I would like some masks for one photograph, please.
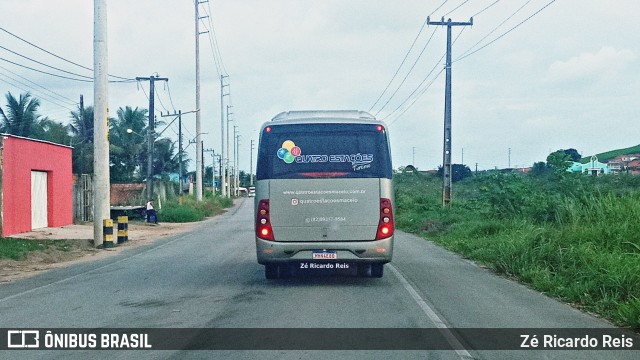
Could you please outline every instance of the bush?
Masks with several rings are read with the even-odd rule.
[[[191,196],[183,197],[182,206],[175,200],[167,201],[158,212],[158,219],[162,222],[189,222],[200,221],[207,217],[214,216],[223,213],[224,209],[233,205],[233,200],[228,198],[223,198],[219,196],[208,196],[203,198],[203,201],[196,201],[195,197]]]
[[[159,218],[164,222],[173,222],[177,223],[190,222],[200,221],[205,218],[205,214],[201,211],[193,207],[183,206],[179,206],[164,207],[159,213]]]
[[[640,221],[640,177],[618,175],[595,177],[558,172],[534,176],[512,173],[489,172],[463,180],[454,187],[452,206],[443,209],[441,201],[442,183],[432,177],[402,174],[394,176],[396,203],[396,226],[400,229],[420,234],[497,271],[517,278],[536,289],[606,317],[620,325],[640,330]]]

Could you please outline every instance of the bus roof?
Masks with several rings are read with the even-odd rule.
[[[307,111],[293,111],[283,112],[275,116],[272,121],[298,120],[309,119],[337,119],[370,120],[375,120],[375,117],[368,112],[355,110],[309,110]]]

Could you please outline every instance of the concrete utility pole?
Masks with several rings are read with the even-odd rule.
[[[149,111],[148,115],[149,121],[147,133],[148,139],[148,160],[146,187],[146,199],[152,199],[153,195],[153,153],[155,138],[155,115],[154,111],[155,89],[154,81],[168,81],[168,78],[161,78],[153,75],[149,77],[136,77],[137,81],[150,81],[149,106]]]
[[[212,185],[213,193],[215,196],[215,153],[214,149],[210,148],[208,149],[203,149],[203,152],[210,152],[212,157],[212,179],[211,177],[212,183],[211,182]],[[206,166],[204,170],[206,174]],[[203,158],[204,160],[204,156],[203,154]]]
[[[179,161],[179,190],[180,196],[182,196],[183,190],[182,178],[183,170],[182,156],[183,154],[183,145],[182,126],[182,122],[181,117],[183,114],[198,113],[198,110],[190,111],[183,113],[180,109],[178,113],[168,114],[161,114],[161,117],[169,117],[173,116],[175,118],[167,125],[167,129],[177,118],[178,120],[178,135],[179,147],[178,151]]]
[[[240,183],[239,179],[240,175],[240,171],[239,167],[240,167],[239,161],[240,157],[239,155],[240,143],[240,137],[241,137],[239,133],[236,134],[236,130],[239,126],[234,126],[235,150],[234,148],[235,162],[235,166],[234,164],[235,170],[235,195],[239,197],[239,187]]]
[[[110,182],[108,126],[108,63],[107,30],[107,8],[106,0],[94,0],[94,112],[95,116],[94,127],[94,240],[95,248],[103,245],[103,219],[110,219]]]
[[[224,161],[224,168],[226,179],[227,187],[228,185],[227,197],[231,197],[230,175],[229,166],[229,162],[230,162],[229,158],[230,154],[229,147],[229,122],[233,121],[228,116],[234,114],[229,112],[229,110],[232,106],[227,104],[226,109],[227,124],[226,133],[226,158],[222,161]]]
[[[206,2],[207,1],[195,1],[195,46],[196,70],[195,68],[196,76],[196,108],[198,111],[196,114],[196,187],[196,201],[202,201],[203,190],[202,177],[203,176],[202,169],[203,160],[202,151],[202,139],[200,108],[201,110],[200,101],[200,58],[199,35],[208,32],[199,32],[199,21],[201,18],[199,15],[199,4]]]
[[[229,85],[224,85],[224,79],[228,77],[224,75],[220,75],[220,83],[221,101],[220,105],[221,113],[221,159],[224,159],[225,155],[225,137],[224,132],[225,127],[224,106],[224,96],[230,95],[224,93],[224,88]],[[226,178],[221,170],[220,175],[221,173],[221,180],[220,184],[221,188],[221,197],[227,197],[226,182]]]
[[[254,141],[253,139],[249,142],[251,143],[250,152],[250,173],[249,171],[250,179],[250,186],[253,186],[253,155],[254,145]]]
[[[451,34],[453,26],[469,26],[473,25],[473,18],[468,22],[452,22],[450,18],[446,23],[443,16],[441,22],[431,22],[428,16],[427,21],[428,25],[438,25],[447,26],[447,40],[446,63],[446,78],[445,101],[444,128],[443,163],[443,207],[451,205],[452,174],[451,151],[452,146],[451,142],[451,73],[452,57],[451,53],[452,47]]]

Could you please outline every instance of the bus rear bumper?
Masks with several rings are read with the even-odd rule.
[[[270,241],[256,238],[256,250],[258,263],[262,264],[283,263],[307,261],[318,261],[323,262],[342,261],[356,263],[379,263],[383,264],[391,261],[393,250],[393,236],[385,239],[372,241],[325,242],[284,242]]]

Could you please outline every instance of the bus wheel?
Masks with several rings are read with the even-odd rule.
[[[383,277],[384,265],[384,264],[379,263],[381,264],[376,263],[378,264],[371,264],[371,277],[374,278],[379,278]]]
[[[265,275],[266,279],[277,279],[278,277],[278,265],[276,264],[265,264]]]

